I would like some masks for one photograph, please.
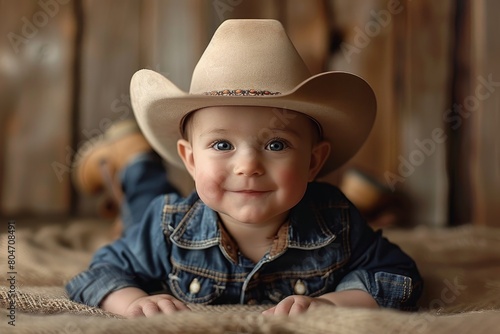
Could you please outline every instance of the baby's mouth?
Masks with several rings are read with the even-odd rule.
[[[239,194],[254,195],[259,195],[268,193],[271,191],[265,190],[260,190],[248,189],[245,189],[241,190],[235,190],[231,191],[231,192]]]

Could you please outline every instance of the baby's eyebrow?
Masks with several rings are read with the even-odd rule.
[[[224,135],[228,133],[229,131],[228,129],[218,128],[214,129],[210,129],[206,131],[202,132],[201,132],[199,136],[203,136],[214,135]]]
[[[289,128],[268,128],[266,129],[273,133],[282,133],[291,134],[295,136],[300,138],[301,136],[301,134],[293,129]]]
[[[286,134],[291,135],[298,138],[302,137],[300,133],[294,129],[288,128],[276,128],[262,127],[257,133],[259,137],[265,136],[267,137],[278,136],[281,134]],[[199,137],[213,136],[215,135],[224,136],[232,132],[235,129],[217,128],[209,129],[206,131],[199,133]]]

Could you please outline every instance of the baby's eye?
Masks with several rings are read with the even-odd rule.
[[[215,150],[224,151],[233,149],[233,148],[232,144],[227,141],[216,141],[212,146]]]
[[[288,147],[287,146],[287,145],[284,141],[280,140],[272,140],[271,143],[270,141],[266,147],[267,150],[274,151],[281,151]]]

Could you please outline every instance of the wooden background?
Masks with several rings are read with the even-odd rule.
[[[128,89],[130,77],[139,68],[150,68],[161,73],[187,91],[192,70],[217,26],[227,18],[276,18],[282,21],[296,46],[313,73],[329,70],[347,70],[361,75],[371,84],[377,94],[379,111],[375,127],[363,149],[343,168],[324,179],[337,184],[348,167],[363,169],[392,190],[407,194],[413,205],[413,220],[419,224],[439,226],[462,224],[500,225],[500,121],[499,98],[500,77],[499,2],[494,0],[309,0],[40,0],[1,0],[0,9],[0,216],[10,220],[18,217],[59,218],[95,215],[96,200],[82,197],[75,193],[70,181],[71,159],[76,150],[86,139],[103,133],[114,120],[132,117]]]

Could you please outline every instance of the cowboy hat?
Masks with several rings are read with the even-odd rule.
[[[376,98],[371,88],[361,77],[345,72],[327,72],[312,76],[287,35],[281,23],[275,20],[227,20],[219,26],[194,70],[189,92],[185,92],[159,73],[149,70],[138,70],[131,79],[131,101],[138,124],[151,145],[161,156],[174,165],[184,166],[177,152],[177,140],[182,137],[182,122],[188,114],[201,108],[213,106],[263,106],[296,111],[309,116],[319,125],[322,138],[331,144],[332,152],[320,172],[320,176],[337,168],[353,156],[363,144],[372,127],[376,112]]]

